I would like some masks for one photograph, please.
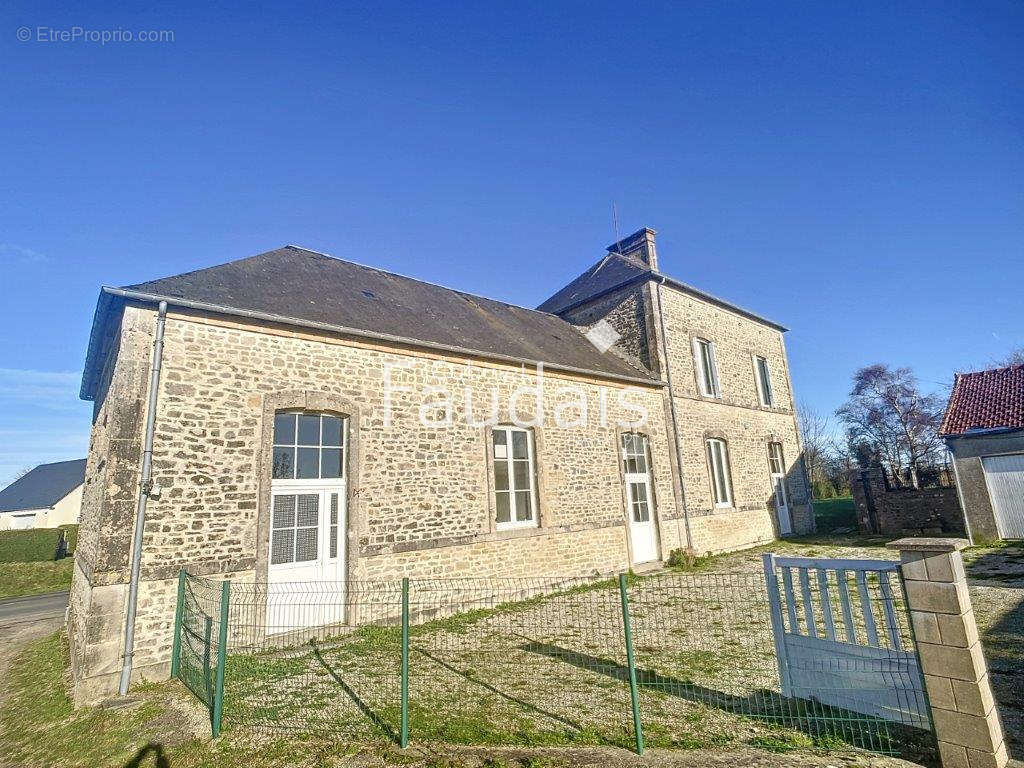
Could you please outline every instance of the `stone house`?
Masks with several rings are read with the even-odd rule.
[[[745,547],[814,528],[781,326],[660,273],[653,230],[645,229],[613,245],[598,263],[532,311],[289,246],[212,268],[100,293],[80,394],[95,404],[69,619],[76,701],[94,700],[115,690],[124,655],[126,623],[135,630],[133,676],[166,677],[178,571],[259,581],[366,580],[430,576],[564,576],[606,573],[665,560],[677,548],[702,553]],[[137,616],[128,620],[131,562],[139,558]],[[152,478],[143,480],[147,434],[152,431]],[[131,544],[139,506],[145,510],[139,550]]]
[[[960,500],[968,533],[972,541],[979,543],[999,539],[1024,539],[1024,364],[996,369],[957,374],[940,430],[952,455]]]

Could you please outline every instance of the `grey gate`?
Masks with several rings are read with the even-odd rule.
[[[765,553],[763,560],[783,695],[925,729],[931,728],[929,709],[899,574],[899,564],[891,561],[781,557]]]

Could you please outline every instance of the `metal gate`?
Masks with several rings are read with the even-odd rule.
[[[782,692],[784,696],[815,701],[830,706],[924,729],[931,729],[930,714],[906,605],[898,563],[890,561],[783,557],[767,554],[763,557]]]

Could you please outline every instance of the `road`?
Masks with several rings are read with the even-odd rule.
[[[68,601],[68,591],[62,591],[30,596],[0,599],[0,626],[4,626],[47,619],[63,617]]]

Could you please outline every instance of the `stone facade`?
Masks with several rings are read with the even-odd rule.
[[[813,526],[781,330],[682,291],[648,281],[577,307],[569,321],[584,327],[605,319],[621,334],[614,351],[653,377],[650,384],[557,372],[312,330],[171,307],[166,320],[153,457],[153,479],[161,493],[150,497],[143,536],[134,677],[161,678],[168,672],[177,572],[264,581],[268,573],[273,419],[282,408],[334,413],[348,417],[346,579],[361,580],[435,576],[571,576],[620,571],[634,564],[620,449],[623,428],[644,432],[649,444],[657,558],[688,545],[701,555],[770,541],[778,532],[767,451],[769,441],[782,443],[794,532],[809,532]],[[115,690],[121,662],[131,547],[156,311],[152,305],[129,303],[105,331],[102,376],[97,394],[69,619],[76,701],[93,701]],[[535,528],[496,528],[489,424],[532,420],[540,522]],[[728,441],[733,506],[717,509],[713,503],[704,440],[712,435]],[[722,397],[713,401],[698,394],[690,344],[694,334],[716,341]],[[766,356],[771,367],[775,407],[758,404],[752,354]],[[673,381],[674,403],[661,379]],[[681,434],[676,451],[673,411]]]
[[[802,455],[782,331],[667,285],[660,287],[647,283],[613,292],[571,309],[563,315],[573,323],[592,325],[604,319],[622,335],[615,348],[627,360],[637,360],[654,373],[670,376],[679,424],[683,487],[675,489],[680,507],[684,496],[692,533],[692,548],[698,553],[723,551],[770,541],[778,534],[773,488],[768,469],[768,442],[782,443],[790,512],[794,533],[809,533],[815,526]],[[732,508],[716,508],[712,499],[711,479],[705,452],[705,438],[722,438],[728,443],[733,495]],[[699,390],[692,346],[695,336],[715,343],[721,398],[704,397]],[[768,359],[775,403],[771,408],[760,404],[754,371],[754,355]],[[663,303],[664,329],[658,318],[658,296]],[[665,390],[666,410],[671,417]]]

